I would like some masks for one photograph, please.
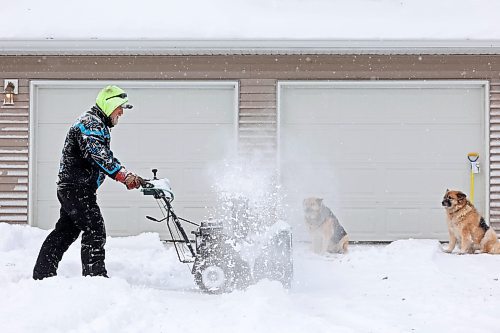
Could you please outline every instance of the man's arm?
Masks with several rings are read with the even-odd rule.
[[[107,134],[101,129],[88,129],[84,124],[80,123],[77,126],[81,132],[82,135],[80,136],[78,141],[80,148],[84,155],[84,157],[92,163],[96,165],[110,177],[114,179],[117,173],[122,167],[119,161],[113,156],[113,152],[111,150],[106,144]]]
[[[113,153],[106,143],[106,133],[102,130],[89,130],[82,124],[78,124],[79,127],[82,133],[79,143],[81,149],[84,154],[84,157],[104,171],[109,177],[126,185],[127,189],[139,188],[144,181],[141,177],[132,172],[127,171],[113,155]]]

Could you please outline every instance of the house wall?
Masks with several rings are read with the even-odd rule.
[[[239,145],[248,155],[257,152],[270,160],[275,159],[277,143],[276,84],[278,80],[447,80],[488,80],[490,85],[490,220],[495,229],[500,230],[500,56],[490,55],[277,55],[149,56],[0,56],[0,79],[19,79],[20,94],[16,96],[15,107],[0,107],[0,222],[27,223],[28,188],[29,80],[73,80],[204,80],[240,80],[239,103]]]
[[[1,94],[0,107],[0,222],[19,223],[26,223],[28,211],[28,157],[29,149],[28,145],[29,139],[29,82],[26,78],[19,80],[19,94],[15,96],[15,106],[2,106],[3,96]],[[4,78],[0,78],[3,87]]]

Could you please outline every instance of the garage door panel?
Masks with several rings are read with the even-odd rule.
[[[362,207],[348,207],[341,209],[336,209],[332,207],[341,224],[345,227],[349,234],[358,234],[362,236],[369,237],[376,234],[377,229],[380,229],[377,224],[382,220],[380,212],[381,211],[374,207],[360,206]],[[326,204],[332,204],[327,201]]]
[[[208,159],[220,159],[225,157],[229,152],[234,150],[235,129],[234,125],[159,125],[140,126],[127,124],[122,128],[114,130],[112,136],[112,149],[122,162],[129,161],[140,161],[144,160],[144,156],[155,156],[155,160],[162,161],[204,161]],[[136,135],[133,133],[141,133]]]
[[[477,133],[480,126],[477,124],[447,126],[437,125],[427,125],[423,126],[405,125],[385,126],[381,128],[375,128],[364,125],[312,125],[308,127],[293,125],[284,129],[281,138],[283,142],[287,142],[282,151],[284,156],[297,159],[306,158],[312,161],[327,159],[339,159],[346,153],[363,159],[399,161],[403,158],[415,160],[434,158],[441,158],[443,154],[456,161],[463,160],[462,152],[465,150],[472,151],[482,145],[483,140],[482,132],[474,136],[466,133]],[[458,136],[457,133],[465,133]]]
[[[182,186],[179,193],[187,197],[198,196],[204,196],[209,197],[213,191],[211,187],[213,183],[207,171],[207,167],[199,167],[197,168],[193,167],[191,168],[185,168],[182,170],[183,178],[181,179],[182,183],[181,182]]]
[[[281,147],[282,155],[283,160],[305,159],[313,163],[319,163],[323,161],[341,160],[346,151],[355,156],[358,156],[364,160],[376,157],[370,152],[376,152],[378,146],[383,143],[379,141],[377,134],[378,130],[373,128],[346,126],[338,126],[314,125],[310,127],[296,126],[291,126],[282,130],[281,142],[288,142]],[[367,150],[371,156],[367,157]]]
[[[334,185],[338,178],[335,171],[328,168],[324,168],[316,167],[318,168],[308,167],[302,167],[297,168],[293,168],[295,172],[284,172],[282,175],[282,179],[293,186],[294,181],[300,185],[300,192],[307,193],[313,191],[323,184],[329,184]],[[309,177],[314,172],[316,172],[317,177]]]
[[[359,124],[368,123],[398,123],[403,121],[415,123],[426,123],[430,120],[434,123],[447,123],[451,120],[456,123],[468,123],[476,120],[476,116],[469,114],[458,114],[453,110],[465,108],[478,108],[477,102],[484,100],[483,90],[475,88],[470,89],[456,88],[441,89],[437,88],[419,90],[391,88],[391,98],[380,95],[377,89],[360,91],[360,89],[345,89],[341,88],[336,91],[332,91],[331,87],[326,88],[304,87],[299,93],[292,87],[284,87],[281,91],[282,107],[288,111],[283,115],[282,120],[289,124],[326,123],[349,123],[354,122]],[[444,106],[440,113],[435,113],[436,105]],[[374,110],[373,105],[381,105],[380,109]],[[337,117],[330,117],[333,111]],[[315,100],[314,105],[309,102]]]
[[[429,184],[429,188],[434,192],[439,190],[440,198],[444,195],[446,189],[462,189],[468,192],[470,185],[470,174],[469,174],[463,170],[471,167],[467,163],[459,164],[451,166],[446,166],[442,168],[437,168],[429,170],[429,177],[426,177],[426,183]],[[476,175],[475,176],[476,185],[475,198],[483,199],[484,195],[484,188],[480,185],[485,183],[487,174],[481,173]]]
[[[106,206],[106,210],[101,208],[101,212],[103,216],[105,223],[107,233],[111,235],[120,236],[125,236],[130,234],[130,231],[137,232],[137,218],[135,210],[128,205],[124,204],[120,206],[116,206],[115,202],[109,202],[103,201],[101,205]]]
[[[473,86],[456,83],[416,84],[401,88],[395,83],[355,83],[309,83],[280,84],[280,166],[284,191],[287,195],[287,202],[291,208],[288,217],[293,227],[303,223],[303,212],[293,206],[300,206],[304,196],[321,196],[341,219],[353,240],[390,240],[406,237],[430,237],[447,238],[446,226],[441,223],[444,215],[441,205],[442,196],[446,188],[454,188],[469,192],[469,166],[466,156],[471,151],[479,152],[483,159],[487,155],[485,140],[485,88],[480,84]],[[479,210],[485,210],[486,174],[482,173],[476,176],[475,203]]]
[[[424,137],[425,141],[423,141],[427,146],[428,149],[423,152],[427,154],[431,157],[437,157],[446,156],[446,161],[452,161],[457,162],[462,161],[463,151],[472,152],[484,147],[484,126],[481,124],[459,125],[437,127],[433,129],[430,135]]]
[[[134,94],[129,94],[130,103],[134,105],[134,109],[128,112],[132,123],[137,124],[145,123],[152,124],[234,124],[234,114],[219,111],[222,109],[229,109],[234,108],[234,90],[232,87],[217,85],[210,87],[206,84],[197,86],[193,85],[174,87],[168,90],[156,88],[138,89],[134,89]],[[192,97],[194,93],[197,97]]]
[[[426,230],[428,230],[430,234],[440,238],[446,239],[448,235],[446,219],[446,215],[444,209],[441,207],[433,207],[426,210],[423,218],[423,222]]]
[[[234,107],[234,88],[224,84],[218,85],[213,83],[211,88],[206,84],[190,84],[186,85],[180,84],[178,86],[172,85],[168,92],[162,85],[145,89],[129,87],[125,90],[129,93],[129,102],[134,105],[134,109],[125,111],[133,123],[163,123],[167,124],[178,123],[224,123],[229,124],[234,123],[234,115],[219,110]],[[52,112],[37,113],[37,121],[41,124],[47,123],[66,124],[84,111],[92,106],[99,91],[102,87],[92,87],[87,84],[78,88],[77,94],[74,89],[68,89],[62,83],[56,95],[52,95],[54,88],[39,87],[36,96],[38,106],[52,108],[55,104],[67,107],[65,113]],[[70,107],[80,105],[81,109]],[[193,92],[197,94],[193,99]]]
[[[37,152],[38,154],[38,161],[43,162],[52,162],[56,161],[59,162],[64,144],[66,133],[70,129],[70,124],[62,125],[55,125],[52,124],[41,127],[37,136],[37,143],[40,148]]]
[[[38,222],[38,226],[41,228],[46,229],[52,228],[57,221],[59,217],[59,213],[60,207],[57,201],[52,201],[43,205],[39,205],[34,213],[36,217]],[[55,190],[54,195],[55,197]]]
[[[236,118],[237,111],[236,82],[167,82],[120,82],[121,86],[129,93],[130,103],[134,105],[134,109],[126,110],[118,125],[112,129],[111,150],[127,168],[147,178],[152,178],[151,168],[159,169],[158,177],[169,178],[176,196],[175,209],[178,214],[193,214],[198,218],[203,210],[206,217],[208,208],[216,202],[209,175],[212,167],[236,150]],[[36,84],[33,93],[35,130],[33,139],[36,158],[33,177],[36,200],[33,205],[32,224],[49,228],[54,225],[58,216],[59,205],[56,196],[56,183],[60,156],[66,133],[77,117],[90,107],[102,86],[100,82],[43,82]],[[138,191],[127,191],[123,185],[108,177],[98,192],[98,198],[110,235],[130,235],[145,231],[163,231],[162,236],[166,236],[164,226],[144,222],[144,215],[158,216],[160,212],[153,197],[144,195]],[[39,220],[42,213],[44,221]]]
[[[35,97],[38,110],[42,109],[47,111],[35,113],[37,124],[59,124],[63,126],[69,127],[81,113],[90,108],[95,103],[95,99],[99,91],[99,88],[87,88],[83,87],[76,91],[72,89],[62,89],[43,87],[37,89]],[[65,109],[61,113],[55,110],[60,107]],[[57,89],[57,93],[54,93],[54,89]]]
[[[421,224],[422,220],[422,214],[421,209],[414,208],[392,207],[387,207],[386,212],[386,228],[388,234],[397,237],[405,237],[410,231],[413,235],[418,236],[421,234],[422,226]]]
[[[212,128],[193,128],[183,131],[180,135],[179,142],[182,150],[184,151],[185,159],[193,161],[205,160],[209,158],[216,159],[223,159],[234,145],[229,144],[234,137],[234,125],[228,126],[217,125]],[[195,140],[192,138],[198,138]]]
[[[184,160],[181,137],[184,128],[181,124],[181,128],[171,125],[134,125],[130,124],[131,119],[127,119],[127,123],[119,124],[120,128],[116,128],[112,133],[112,149],[119,159],[125,164],[129,163],[146,162],[145,158],[150,159],[154,155],[154,161],[159,162],[180,161]]]
[[[342,189],[342,195],[347,195],[354,194],[359,196],[374,195],[377,193],[379,186],[378,182],[376,181],[378,176],[376,170],[372,168],[364,168],[348,167],[339,169],[338,173],[338,177],[333,184],[335,188]],[[350,176],[353,174],[357,175],[354,177]]]
[[[400,195],[411,196],[418,196],[427,191],[428,185],[426,181],[429,176],[422,168],[393,168],[388,165],[382,172],[383,176],[381,184],[381,192],[386,194],[388,196]]]
[[[400,125],[402,126],[385,127],[378,132],[383,141],[383,143],[378,147],[378,151],[381,155],[381,159],[385,159],[386,156],[391,159],[395,158],[400,159],[415,159],[426,158],[428,153],[435,151],[435,141],[443,138],[435,131],[431,132],[427,126],[424,127],[420,126],[410,126]]]
[[[287,192],[303,198],[310,196],[318,196],[318,189],[323,189],[323,193],[328,193],[332,195],[338,194],[340,197],[340,190],[343,196],[347,196],[352,194],[359,195],[367,195],[374,196],[378,191],[380,184],[376,181],[377,177],[377,173],[374,169],[366,168],[311,168],[296,168],[293,172],[287,173],[283,173],[282,178],[284,183],[292,184]],[[353,173],[357,174],[356,177],[348,176]],[[293,185],[294,183],[298,184],[294,189]]]
[[[51,162],[41,162],[38,166],[37,175],[38,179],[35,190],[45,192],[44,196],[39,198],[39,200],[57,200],[56,189],[56,185],[58,177],[58,169],[54,169],[54,163],[58,164],[59,162],[53,161]]]

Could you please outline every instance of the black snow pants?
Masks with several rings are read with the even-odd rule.
[[[81,250],[82,272],[84,276],[107,276],[104,260],[105,260],[105,251],[104,247],[106,239],[106,234],[104,221],[97,203],[95,190],[83,188],[58,188],[57,193],[58,199],[61,205],[60,213],[60,217],[53,230],[48,236],[43,243],[33,271],[33,278],[39,280],[48,277],[57,275],[57,268],[64,254],[72,243],[76,240],[82,231]]]

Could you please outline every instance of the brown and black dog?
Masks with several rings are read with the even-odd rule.
[[[455,247],[458,240],[460,254],[469,253],[473,253],[478,250],[484,253],[496,254],[500,254],[500,243],[497,238],[495,231],[486,223],[484,219],[475,208],[471,202],[467,199],[465,194],[459,191],[447,190],[442,201],[442,206],[445,208],[447,216],[447,222],[450,240],[448,247],[445,252],[451,253]]]
[[[323,204],[323,199],[312,197],[304,199],[303,204],[305,216],[305,223],[308,228],[309,233],[312,239],[312,252],[319,254],[325,254],[326,252],[335,253],[343,253],[347,251],[349,239],[345,230],[330,209]]]

